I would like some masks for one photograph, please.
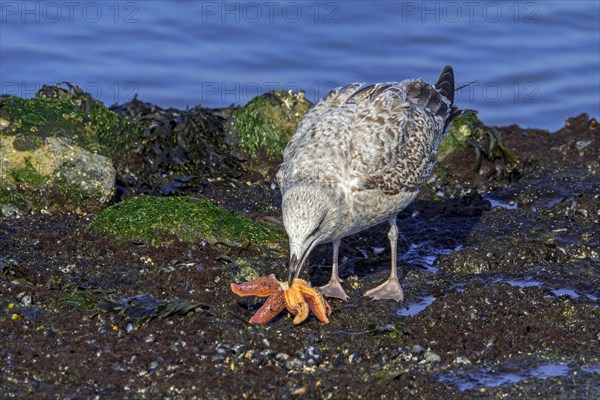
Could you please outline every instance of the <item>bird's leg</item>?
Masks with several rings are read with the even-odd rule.
[[[391,270],[390,275],[387,281],[375,288],[365,292],[365,296],[369,296],[375,300],[386,299],[391,299],[400,302],[403,300],[403,291],[400,285],[397,273],[397,247],[398,229],[396,223],[396,216],[390,219],[390,229],[388,235],[390,241],[391,255]]]
[[[317,288],[324,296],[338,298],[346,301],[348,300],[348,296],[341,285],[341,281],[338,274],[338,264],[339,248],[341,243],[340,239],[333,241],[333,257],[332,272],[331,277],[329,283],[324,286]]]

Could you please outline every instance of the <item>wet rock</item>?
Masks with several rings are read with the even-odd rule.
[[[576,195],[570,195],[560,200],[548,210],[554,213],[558,216],[563,216],[576,221],[598,223],[600,220],[600,194],[583,193]]]
[[[0,212],[3,217],[8,218],[17,218],[22,217],[23,213],[19,208],[14,205],[10,204],[0,204]]]
[[[423,361],[427,363],[436,363],[441,361],[441,357],[437,354],[433,352],[429,351],[425,352]]]
[[[109,201],[114,193],[116,171],[110,158],[120,150],[124,149],[136,127],[130,122],[109,111],[75,86],[68,85],[69,89],[45,86],[31,100],[11,96],[0,99],[0,119],[9,123],[0,133],[0,170],[5,184],[0,190],[0,203],[13,205],[23,209],[53,211],[82,211],[99,209]]]
[[[470,143],[478,143],[484,140],[486,136],[486,128],[482,121],[477,116],[476,112],[471,112],[467,111],[462,115],[456,118],[451,125],[444,139],[440,145],[437,157],[438,162],[445,160],[450,154],[459,149],[469,147]]]
[[[418,345],[414,345],[410,351],[413,354],[420,354],[424,352],[425,350],[422,346]]]
[[[452,154],[462,149],[463,150],[472,147],[475,153],[474,163],[472,167],[473,172],[490,177],[497,175],[503,178],[508,177],[515,173],[518,163],[517,156],[511,151],[507,147],[504,143],[501,132],[495,128],[485,126],[482,121],[478,119],[475,112],[469,110],[454,120],[441,144],[438,152],[437,161],[442,162],[449,158]],[[488,164],[481,164],[484,159],[488,161]]]
[[[232,115],[232,124],[237,137],[237,143],[246,155],[254,157],[261,153],[270,159],[281,160],[284,147],[295,132],[301,120],[308,110],[312,107],[312,103],[305,98],[303,92],[295,93],[291,91],[276,91],[256,97],[243,107],[234,111]]]
[[[452,361],[453,366],[454,365],[470,365],[471,363],[471,362],[468,357],[460,356],[456,358]]]
[[[495,271],[509,271],[517,268],[523,271],[541,264],[568,260],[565,250],[553,244],[537,240],[527,240],[502,237],[493,242],[486,242],[475,248],[465,248],[450,254],[440,256],[436,265],[447,272],[466,274],[478,274]]]
[[[589,173],[598,174],[600,170],[600,148],[598,141],[600,130],[600,126],[597,121],[583,113],[578,116],[567,120],[565,126],[555,133],[551,133],[547,131],[534,129],[522,129],[515,125],[503,128],[501,130],[508,146],[516,151],[521,162],[520,167],[522,171],[536,176],[540,176],[549,173],[556,174],[568,171],[570,172],[579,169],[584,169]],[[578,149],[576,144],[580,142],[580,147],[587,142],[591,143]],[[548,176],[550,180],[555,176]]]
[[[34,210],[65,207],[78,208],[87,204],[98,207],[108,202],[114,193],[116,172],[110,159],[104,156],[92,153],[63,138],[49,137],[42,139],[35,149],[19,150],[14,136],[0,137],[0,157],[3,161],[4,180],[7,184],[1,190],[0,199],[8,202],[15,201],[17,206],[26,206]]]
[[[233,282],[243,282],[252,280],[268,274],[268,266],[264,259],[260,258],[244,258],[246,259],[238,258],[234,259],[224,255],[219,258],[225,261],[229,264],[229,273]]]
[[[205,211],[189,198],[145,199],[123,204],[108,225],[136,231],[118,244],[111,235],[98,234],[93,217],[25,213],[19,218],[0,218],[0,332],[6,345],[0,354],[7,366],[2,390],[10,397],[23,398],[42,392],[55,397],[83,397],[230,398],[250,393],[255,397],[290,397],[295,394],[316,398],[465,398],[482,397],[512,398],[597,397],[600,277],[597,219],[596,126],[588,119],[578,118],[557,135],[512,127],[498,128],[507,147],[518,155],[523,176],[518,180],[494,172],[501,159],[490,161],[482,152],[480,172],[473,173],[474,147],[458,148],[445,159],[448,175],[437,175],[434,200],[418,200],[398,218],[404,238],[397,244],[407,305],[435,296],[435,301],[411,318],[398,315],[403,305],[388,301],[375,302],[361,297],[365,290],[382,282],[390,271],[386,224],[344,239],[340,255],[343,282],[351,301],[332,300],[331,324],[321,326],[316,320],[296,327],[285,316],[265,326],[253,326],[238,313],[241,304],[227,289],[232,276],[285,272],[286,246],[272,258],[264,256],[264,245],[244,234],[228,231],[229,220],[217,223],[224,231],[203,225],[213,217],[193,218]],[[252,184],[226,186],[232,197],[198,187],[194,193],[258,221],[263,213],[278,218],[279,209],[271,196],[275,189],[248,191]],[[571,368],[566,376],[538,377],[525,373],[526,380],[491,387],[485,378],[515,374],[550,363]],[[330,277],[331,246],[318,246],[303,274],[317,287]],[[20,137],[16,146],[33,152],[45,143]],[[238,228],[250,233],[256,224],[235,214]],[[471,370],[484,377],[480,385],[464,390],[461,384],[472,383]],[[231,201],[248,195],[269,198],[269,202]],[[443,381],[442,375],[466,371],[457,381]],[[225,170],[197,173],[209,181]],[[222,234],[231,241],[227,246],[209,240]],[[499,195],[496,187],[502,187],[506,194],[491,208],[489,202]],[[250,269],[233,266],[240,260],[248,261]],[[34,321],[28,317],[37,306],[41,313]],[[167,141],[153,140],[159,152]],[[168,167],[151,173],[169,175]],[[516,207],[505,207],[506,199],[515,201]],[[160,228],[178,224],[177,232]],[[231,214],[220,207],[215,215]],[[271,204],[270,208],[255,208],[256,204]],[[189,234],[192,242],[176,239]],[[136,329],[125,335],[128,325]]]

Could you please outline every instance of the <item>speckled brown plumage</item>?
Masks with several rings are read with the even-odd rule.
[[[333,90],[317,103],[306,115],[284,151],[284,159],[277,176],[283,196],[282,208],[284,223],[290,239],[290,277],[297,276],[310,251],[319,243],[334,242],[334,270],[337,288],[327,295],[346,298],[337,276],[336,243],[343,237],[370,227],[387,219],[395,227],[395,216],[412,201],[432,170],[439,145],[451,120],[461,112],[453,106],[454,80],[452,68],[447,65],[435,86],[420,80],[407,80],[400,83],[380,83],[367,86],[357,83]],[[390,241],[395,245],[395,238],[391,228]]]

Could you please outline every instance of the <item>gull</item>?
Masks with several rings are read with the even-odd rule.
[[[312,250],[319,244],[333,242],[333,257],[331,278],[328,284],[319,288],[323,295],[348,300],[338,273],[338,258],[341,239],[388,220],[390,226],[388,234],[391,256],[391,270],[388,280],[375,288],[367,291],[364,295],[376,300],[385,299],[403,301],[403,292],[397,274],[397,215],[411,203],[430,174],[435,162],[438,148],[450,124],[462,111],[454,106],[454,74],[451,66],[445,66],[435,86],[419,79],[368,85],[357,83],[334,89],[322,98],[305,116],[284,150],[284,158],[276,176],[282,195],[282,211],[284,225],[289,238],[290,259],[289,264],[289,285],[298,277]]]

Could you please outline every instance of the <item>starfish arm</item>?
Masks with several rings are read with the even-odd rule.
[[[303,302],[302,303],[298,303],[296,310],[298,310],[298,314],[294,317],[293,322],[296,326],[297,325],[301,323],[305,320],[306,320],[309,314],[309,307],[307,303]]]
[[[320,292],[312,288],[309,288],[310,290],[303,289],[303,296],[310,310],[316,317],[320,321],[325,324],[329,323],[328,317],[331,313],[331,307]]]
[[[267,277],[262,277],[246,282],[240,284],[232,283],[231,285],[231,289],[237,296],[258,296],[263,297],[272,295],[282,291],[280,284],[271,274]]]
[[[286,307],[284,291],[280,291],[279,293],[272,294],[265,302],[252,318],[250,319],[250,323],[262,324],[266,324],[272,320],[276,316]]]
[[[301,284],[296,284],[284,291],[285,295],[285,299],[286,307],[295,317],[292,322],[297,325],[305,320],[308,316],[309,312],[309,308],[303,297],[302,291],[300,290]]]

